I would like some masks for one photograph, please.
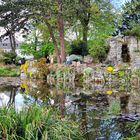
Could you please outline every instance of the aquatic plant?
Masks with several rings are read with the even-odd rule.
[[[87,81],[92,78],[93,69],[89,67],[88,67],[84,69],[83,72],[83,79],[85,79]]]
[[[113,101],[112,101],[109,107],[109,114],[116,115],[119,113],[120,113],[120,101],[116,100],[115,100]]]
[[[15,140],[41,140],[82,140],[84,139],[78,127],[80,127],[78,125],[66,118],[61,119],[60,115],[59,115],[58,111],[55,110],[51,108],[40,107],[36,105],[35,105],[28,108],[26,108],[19,112],[16,112],[14,108],[8,108],[10,109],[5,108],[1,108],[0,111],[0,139]]]
[[[139,140],[140,138],[140,120],[133,122],[128,122],[126,126],[126,130],[132,132],[128,135],[131,135],[126,137],[126,138],[123,139],[126,140]]]

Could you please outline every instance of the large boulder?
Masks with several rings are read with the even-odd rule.
[[[82,61],[82,56],[81,55],[77,55],[73,54],[69,56],[70,60],[73,61],[77,61],[75,62],[79,61]]]

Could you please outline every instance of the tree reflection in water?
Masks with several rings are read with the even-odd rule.
[[[20,87],[21,88],[15,87],[5,88],[3,92],[7,93],[6,92],[7,89],[9,98],[7,104],[8,106],[13,105],[15,106],[15,97],[20,94],[24,99],[24,104],[29,105],[35,103],[45,105],[46,107],[49,106],[60,109],[61,117],[68,115],[72,119],[81,125],[81,129],[86,133],[87,140],[102,139],[111,139],[119,140],[125,136],[129,136],[130,132],[127,128],[127,121],[121,121],[116,119],[120,114],[124,114],[128,115],[134,113],[140,113],[139,103],[138,99],[140,95],[138,94],[134,94],[136,91],[128,89],[124,90],[121,84],[121,87],[112,84],[111,86],[112,90],[112,94],[107,94],[108,87],[104,86],[105,85],[94,84],[86,86],[86,85],[69,84],[65,83],[65,85],[59,84],[49,85],[48,83],[40,81],[33,82],[26,80],[27,83],[24,83],[26,88]],[[111,114],[109,110],[113,104],[113,100],[119,103],[120,111],[115,114]],[[137,109],[135,111],[134,109],[137,105]],[[119,90],[121,89],[121,93]]]
[[[15,107],[15,98],[18,90],[18,86],[14,86],[9,85],[5,86],[1,86],[0,91],[2,94],[3,92],[3,95],[1,99],[1,104],[6,105],[8,107],[12,106]]]

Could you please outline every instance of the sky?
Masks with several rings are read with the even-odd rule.
[[[122,7],[121,6],[126,2],[131,0],[110,0],[114,6],[114,7],[118,9]]]

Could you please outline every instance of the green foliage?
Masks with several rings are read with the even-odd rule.
[[[73,41],[70,48],[71,48],[71,50],[70,54],[72,54],[84,56],[88,54],[88,51],[86,46],[84,42],[82,41],[78,41],[80,40],[76,41],[78,40],[74,41]]]
[[[18,68],[16,67],[1,67],[0,70],[0,76],[3,77],[15,77],[19,76],[18,73]]]
[[[3,60],[5,64],[11,64],[15,63],[15,61],[17,54],[14,52],[6,52],[4,53],[3,54],[3,58],[4,56]]]
[[[12,108],[6,109],[8,108],[1,108],[0,111],[1,116],[0,117],[0,138],[11,140],[15,139],[24,140],[35,140],[39,139],[46,140],[44,139],[51,140],[60,140],[64,139],[69,140],[83,140],[82,134],[79,129],[77,125],[73,122],[68,120],[68,118],[60,119],[60,117],[59,113],[55,110],[51,108],[39,107],[37,105],[33,105],[28,108],[21,110],[23,111],[18,112],[14,111],[16,110]]]
[[[123,10],[121,14],[122,14],[121,17],[121,21],[122,21],[120,26],[119,29],[122,34],[127,35],[133,36],[140,37],[139,28],[140,30],[140,15],[139,17],[140,11],[140,7],[139,9],[140,5],[139,0],[132,0],[127,2],[126,2],[124,6],[123,5]]]
[[[127,129],[131,132],[131,136],[123,139],[126,140],[139,140],[140,139],[140,135],[139,131],[140,127],[140,121],[138,121],[140,120],[136,121],[132,123],[133,122],[128,122],[127,127]]]
[[[89,44],[89,52],[91,56],[96,60],[94,61],[98,60],[102,62],[103,61],[104,61],[108,53],[109,49],[109,47],[105,45],[105,44],[104,40],[92,40],[94,41],[90,41]]]
[[[86,76],[91,76],[91,75],[93,71],[93,69],[89,67],[88,67],[84,69],[83,72]]]
[[[96,1],[96,6],[98,10],[97,10],[98,12],[93,13],[91,18],[90,25],[89,39],[88,43],[89,53],[95,60],[95,61],[97,60],[101,61],[101,62],[105,60],[106,57],[109,50],[109,48],[106,44],[106,39],[113,34],[115,28],[114,21],[115,15],[113,14],[111,5],[108,1],[100,0],[101,1]]]
[[[4,51],[2,50],[0,50],[0,62],[3,62],[3,57]]]
[[[84,69],[83,72],[83,80],[90,79],[91,79],[93,71],[93,69],[89,67],[88,67]]]
[[[124,30],[124,35],[133,36],[137,37],[139,40],[140,36],[140,31],[139,33],[140,29],[140,24],[139,23],[131,22],[130,27],[130,28],[125,31]]]
[[[20,46],[21,52],[22,54],[31,55],[35,56],[33,57],[38,59],[46,55],[47,54],[48,55],[53,54],[54,50],[52,43],[46,43],[39,46],[38,45],[38,49],[34,44],[30,44],[24,43]]]
[[[137,75],[135,76],[140,77],[140,68],[135,68],[134,70],[133,68],[133,73],[131,74]]]

